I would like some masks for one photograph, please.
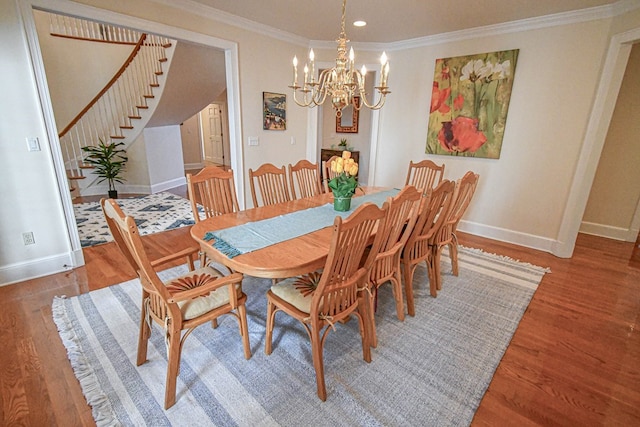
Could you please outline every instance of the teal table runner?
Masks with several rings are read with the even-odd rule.
[[[332,203],[279,216],[206,233],[203,240],[215,240],[212,246],[230,258],[304,235],[332,225],[336,216],[348,217],[357,207],[367,202],[374,203],[380,207],[388,197],[397,195],[399,189],[393,189],[353,198],[351,204],[351,210],[347,212],[341,212],[335,211]]]

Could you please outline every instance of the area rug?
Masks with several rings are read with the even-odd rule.
[[[162,192],[154,194],[131,198],[117,199],[118,204],[126,214],[134,217],[141,235],[145,235],[195,224],[189,200],[167,192]],[[99,201],[80,204],[74,204],[74,213],[82,247],[86,247],[109,242],[113,240],[103,215]]]
[[[443,288],[436,298],[430,297],[426,268],[418,267],[415,279],[416,315],[400,323],[395,314],[395,306],[389,285],[380,289],[376,318],[379,344],[372,352],[372,363],[363,361],[357,322],[353,320],[336,326],[336,330],[329,333],[324,349],[327,401],[318,400],[308,337],[299,323],[281,313],[276,316],[273,353],[269,356],[264,355],[266,293],[272,281],[245,277],[243,288],[248,296],[247,306],[252,358],[245,361],[236,320],[230,316],[222,317],[216,330],[204,325],[196,329],[185,342],[177,388],[177,403],[167,411],[163,409],[164,387],[166,371],[166,349],[161,331],[155,326],[151,337],[147,363],[135,367],[140,298],[140,287],[138,279],[71,298],[56,297],[53,302],[53,316],[72,365],[98,425],[153,426],[173,425],[180,426],[392,426],[468,426],[519,323],[546,269],[472,249],[460,248],[460,275],[451,276],[450,259],[443,257]],[[183,271],[179,268],[161,272],[164,280]]]

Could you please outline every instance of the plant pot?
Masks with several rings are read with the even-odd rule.
[[[108,197],[112,199],[116,199],[118,198],[118,194],[117,190],[109,190],[108,193]]]
[[[336,211],[345,212],[350,210],[351,204],[351,197],[334,197],[334,208]]]

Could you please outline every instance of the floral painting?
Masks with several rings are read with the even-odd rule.
[[[517,59],[519,49],[449,58],[436,59],[431,101],[427,140],[426,153],[431,154],[464,156],[497,159],[500,155]]]

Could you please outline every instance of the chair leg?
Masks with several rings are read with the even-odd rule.
[[[326,401],[326,388],[324,375],[323,352],[322,344],[319,333],[320,331],[316,329],[311,329],[311,342],[313,362],[316,373],[317,391],[318,396],[322,401]]]
[[[440,291],[442,287],[442,275],[440,262],[441,258],[441,254],[443,247],[439,246],[435,248],[433,257],[434,271],[436,282],[437,290]]]
[[[274,325],[275,309],[275,305],[271,301],[267,295],[267,312],[266,325],[265,348],[265,354],[270,355],[272,351],[272,334]]]
[[[396,303],[397,316],[400,321],[404,321],[405,318],[403,297],[401,281],[400,277],[394,277],[390,280],[393,287],[393,291]]]
[[[404,269],[404,275],[405,291],[407,302],[407,311],[410,316],[415,316],[415,310],[413,290],[412,284],[414,272],[417,265],[411,265],[405,262]]]
[[[246,308],[244,304],[240,304],[237,308],[240,326],[240,333],[243,339],[244,355],[247,360],[251,358],[251,352],[246,314]]]
[[[373,297],[367,296],[359,299],[358,310],[358,317],[360,332],[362,340],[363,358],[367,363],[371,363],[371,347],[377,347],[377,339],[374,344],[373,336],[375,335],[375,327],[374,312],[371,310]]]
[[[169,342],[168,361],[165,391],[165,402],[164,407],[167,409],[174,405],[176,400],[176,390],[177,378],[179,370],[181,345],[180,344],[181,335],[179,330],[174,330],[169,332],[170,333]]]
[[[147,322],[146,315],[147,317],[145,300],[149,294],[143,291],[142,300],[142,305],[139,329],[139,334],[137,356],[136,364],[139,366],[146,362],[147,358],[147,352],[148,342],[151,332],[149,325]]]
[[[454,238],[454,241],[448,244],[451,261],[452,269],[452,273],[455,277],[459,275],[458,259],[458,252],[457,243]]]
[[[371,347],[376,348],[378,342],[377,337],[377,333],[375,319],[375,311],[377,299],[378,290],[377,286],[373,285],[372,288],[373,296],[365,295],[363,303],[368,305],[368,312],[365,318],[365,322],[368,322],[369,328],[368,334]]]
[[[436,277],[434,261],[435,256],[431,256],[426,260],[429,280],[430,291],[431,297],[437,297],[437,281]]]

